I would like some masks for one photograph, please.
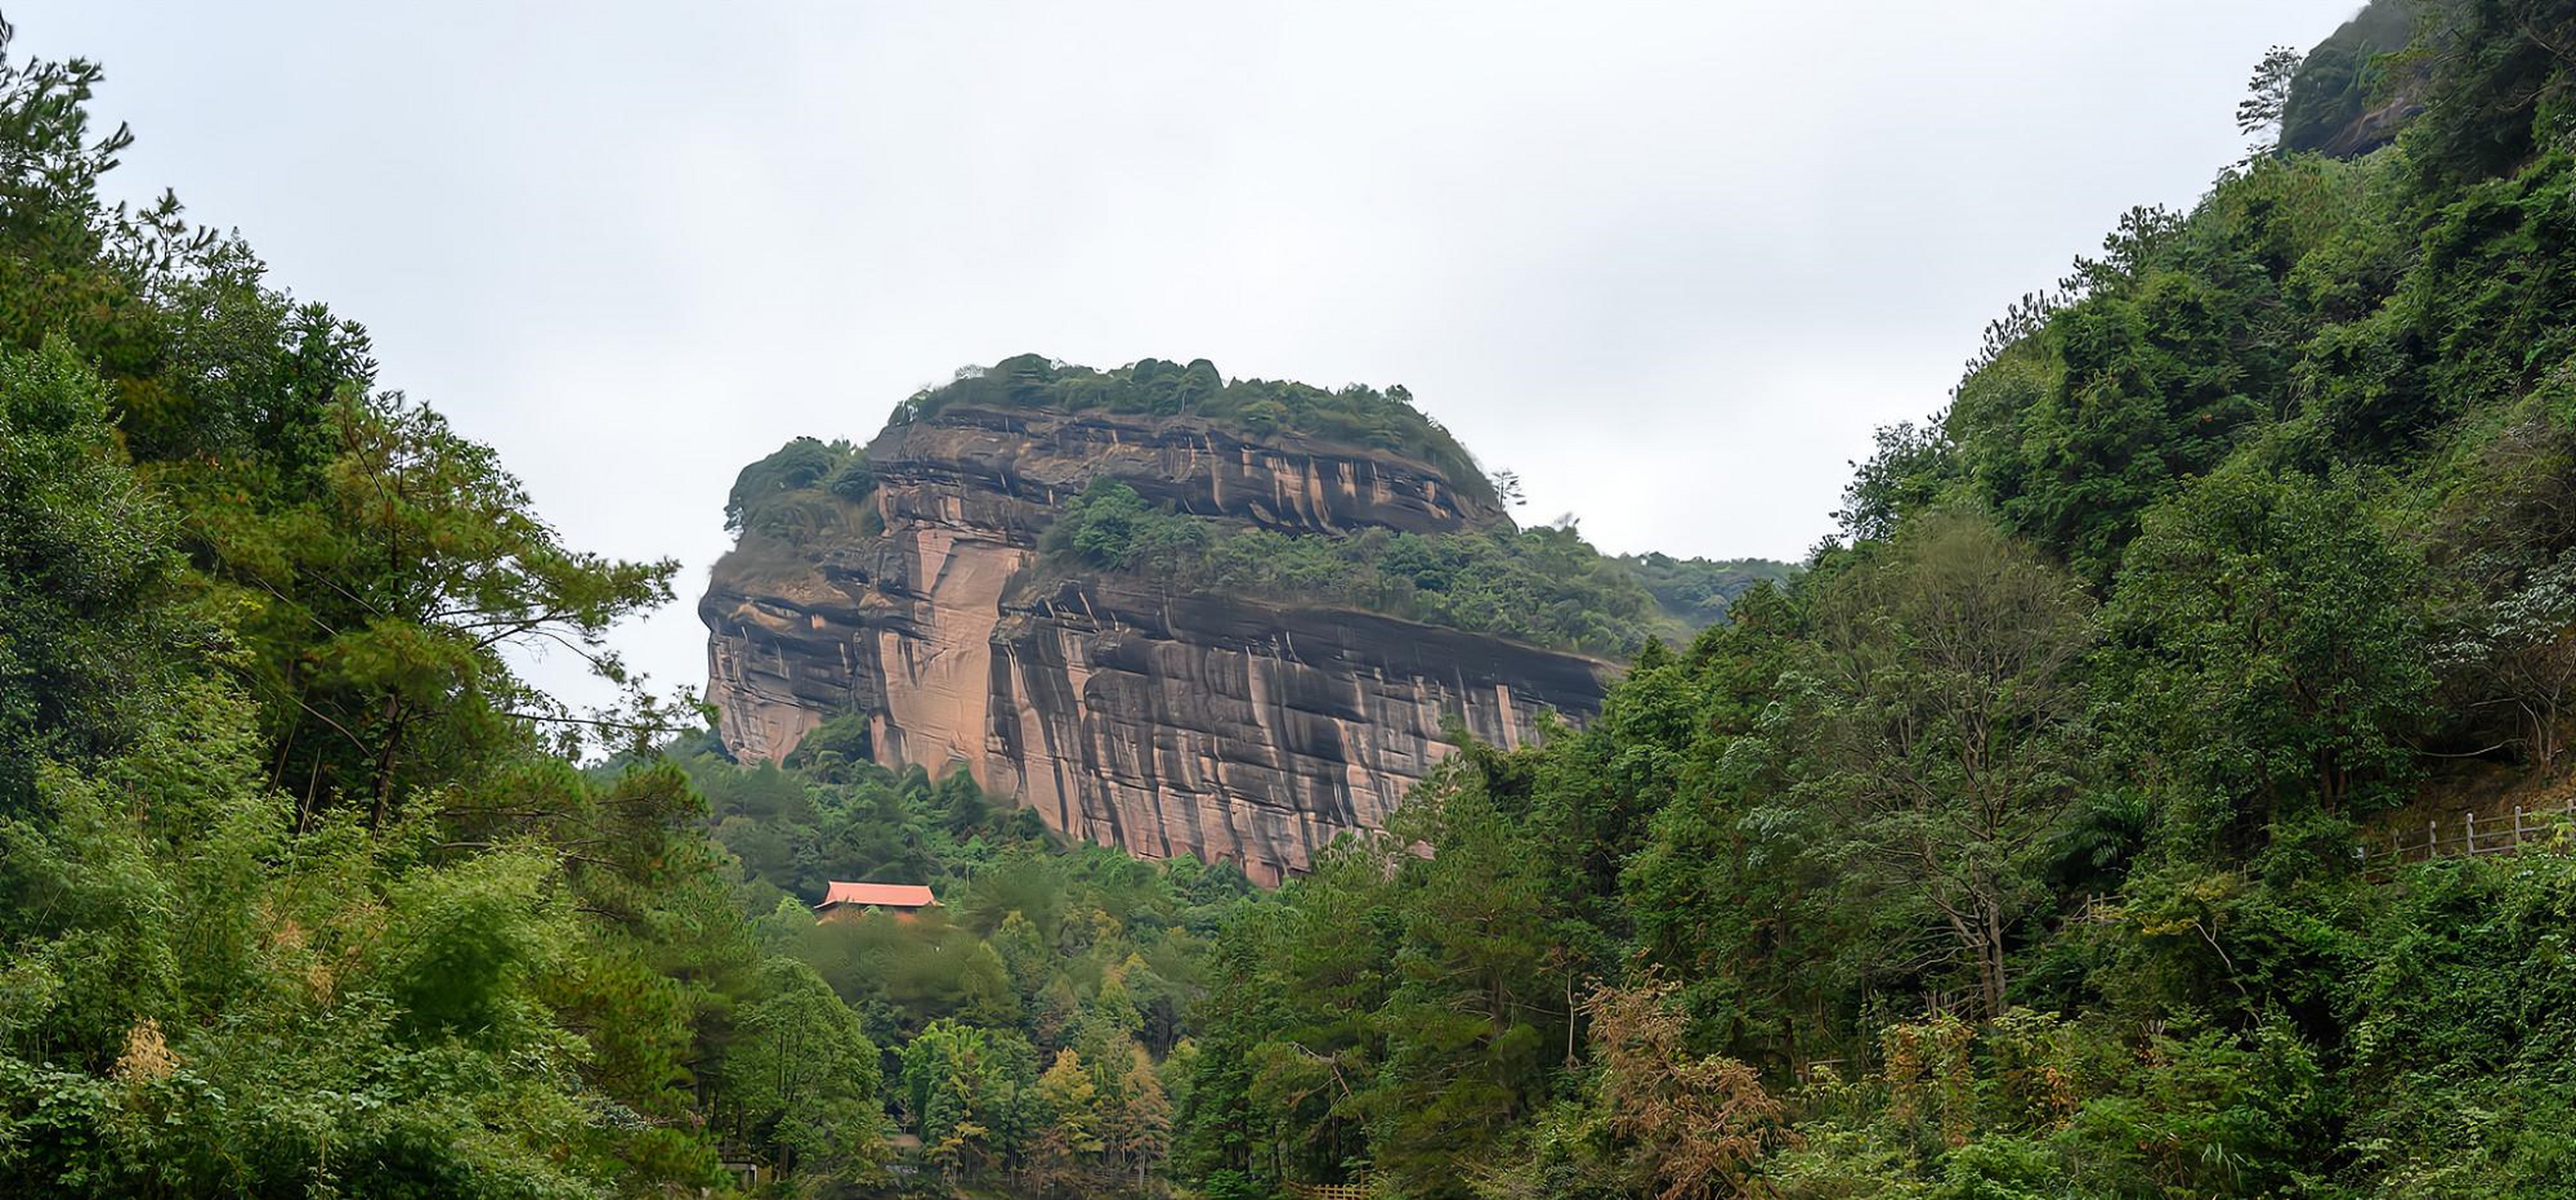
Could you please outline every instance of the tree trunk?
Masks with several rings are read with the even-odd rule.
[[[2005,931],[2000,903],[1991,897],[1981,897],[1979,901],[1981,922],[1980,977],[1984,1015],[1990,1019],[2002,1013],[2007,982],[2004,950]]]
[[[370,829],[381,827],[388,814],[394,769],[405,718],[399,692],[388,690],[386,713],[387,729],[384,745],[379,753],[374,782],[372,807],[369,824]]]

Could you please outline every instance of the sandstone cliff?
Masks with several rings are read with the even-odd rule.
[[[743,760],[781,757],[827,715],[865,712],[879,761],[968,770],[985,788],[1036,809],[1055,829],[1148,856],[1231,859],[1264,883],[1307,868],[1313,852],[1343,830],[1374,827],[1451,746],[1442,735],[1448,720],[1503,746],[1531,738],[1548,710],[1578,720],[1598,709],[1604,664],[1596,660],[1366,613],[1263,599],[1176,594],[1151,580],[1043,570],[1036,545],[1057,507],[1098,475],[1120,479],[1159,506],[1285,532],[1343,532],[1371,526],[1430,533],[1501,520],[1492,502],[1462,494],[1436,466],[1285,434],[1255,438],[1203,419],[952,406],[883,434],[866,453],[875,481],[859,521],[828,536],[773,539],[753,534],[717,568],[699,611],[711,630],[709,691],[726,745]]]

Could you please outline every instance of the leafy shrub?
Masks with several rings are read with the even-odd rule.
[[[1041,548],[1065,562],[1163,580],[1176,588],[1362,608],[1442,626],[1597,654],[1625,655],[1657,635],[1685,633],[1661,615],[1651,594],[1622,561],[1600,555],[1572,527],[1497,528],[1420,535],[1373,528],[1343,537],[1235,529],[1210,519],[1153,509],[1125,483],[1102,477],[1066,506],[1041,540]]]
[[[826,511],[837,512],[837,506],[816,504],[825,498],[853,503],[864,499],[876,485],[863,450],[846,441],[825,442],[801,435],[763,458],[743,468],[727,497],[725,529],[786,538],[813,531]]]

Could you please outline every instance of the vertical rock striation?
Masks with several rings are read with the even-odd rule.
[[[1037,540],[1057,508],[1097,476],[1115,476],[1158,505],[1292,533],[1343,532],[1373,526],[1433,533],[1502,519],[1491,504],[1461,495],[1437,469],[1405,458],[1283,437],[1252,440],[1202,420],[949,407],[930,419],[889,429],[868,451],[877,484],[859,532],[787,543],[749,535],[717,568],[699,610],[710,631],[710,693],[727,747],[743,760],[781,757],[828,715],[866,713],[878,761],[967,770],[986,788],[1036,810],[1054,829],[1147,856],[1233,860],[1263,883],[1307,868],[1315,851],[1343,830],[1373,828],[1447,750],[1450,722],[1506,747],[1535,735],[1548,711],[1580,719],[1598,710],[1604,665],[1596,660],[1371,614],[1234,597],[1178,595],[1141,579],[1036,578]]]

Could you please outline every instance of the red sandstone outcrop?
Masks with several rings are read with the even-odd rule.
[[[1595,660],[1371,614],[1240,597],[1176,595],[1146,579],[1038,576],[1036,542],[1058,505],[1104,474],[1179,510],[1297,533],[1340,532],[1373,525],[1426,533],[1501,519],[1491,504],[1460,495],[1436,468],[1397,456],[1285,438],[1252,440],[1197,419],[953,408],[883,435],[869,450],[881,531],[792,545],[748,543],[719,564],[699,611],[711,630],[709,691],[726,745],[742,759],[782,757],[804,733],[835,712],[866,712],[879,761],[968,770],[986,788],[1037,810],[1052,827],[1144,856],[1231,859],[1264,883],[1307,868],[1314,851],[1344,830],[1373,828],[1446,751],[1448,720],[1504,746],[1533,736],[1545,711],[1580,719],[1598,708],[1604,666]]]

